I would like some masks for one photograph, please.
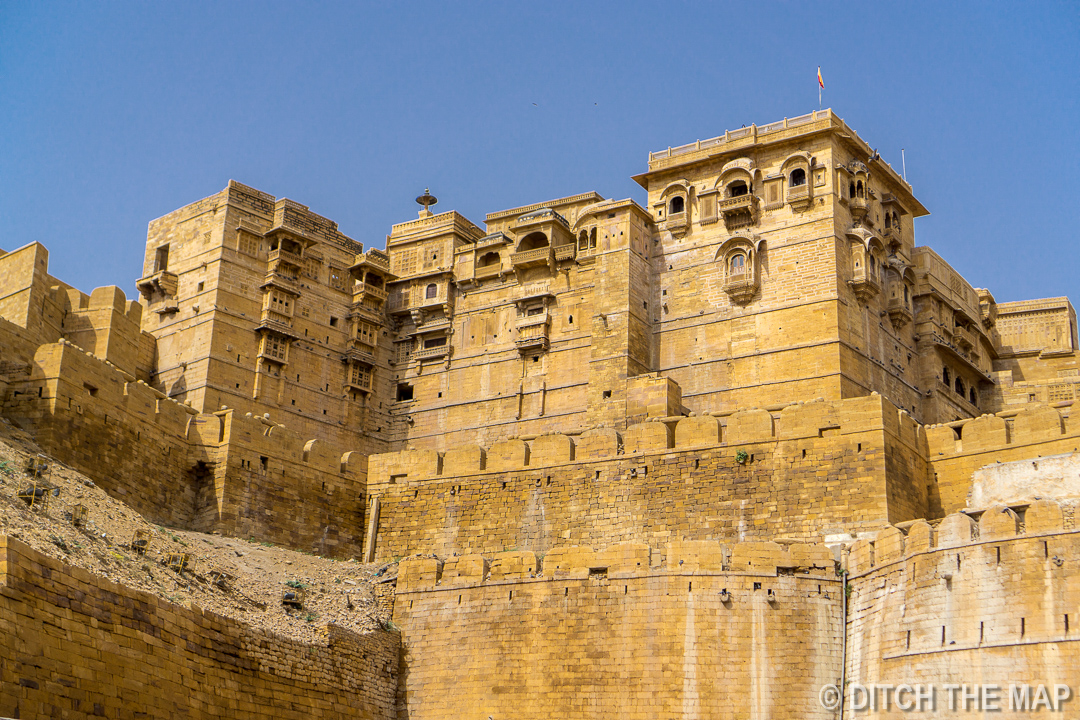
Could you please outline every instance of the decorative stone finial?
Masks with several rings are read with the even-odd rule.
[[[423,218],[430,217],[434,214],[429,209],[430,206],[437,204],[438,200],[436,197],[430,194],[429,188],[425,188],[424,194],[416,198],[417,203],[423,206],[423,210],[419,211],[419,217]]]

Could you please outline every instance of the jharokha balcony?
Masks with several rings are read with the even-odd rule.
[[[912,311],[908,302],[902,297],[898,295],[889,298],[887,310],[891,322],[896,329],[900,329],[912,321],[913,317]]]
[[[545,311],[540,313],[519,318],[517,322],[518,333],[515,344],[520,352],[538,351],[546,351],[549,347],[549,314]]]
[[[353,296],[353,302],[362,302],[366,298],[372,298],[378,301],[380,304],[385,302],[388,297],[388,293],[384,288],[368,283],[356,281],[353,286],[352,292]]]
[[[876,275],[872,274],[868,275],[860,273],[852,280],[848,282],[857,298],[860,302],[867,303],[880,293],[881,286]]]
[[[262,311],[261,319],[259,325],[257,326],[259,330],[266,330],[289,337],[296,338],[300,336],[293,330],[292,317],[267,309]]]
[[[511,257],[514,268],[524,268],[537,266],[550,265],[552,258],[552,248],[548,246],[536,248],[513,253]]]
[[[720,201],[718,209],[728,229],[730,230],[753,225],[756,207],[756,196],[750,193],[746,193],[733,197],[725,198]]]

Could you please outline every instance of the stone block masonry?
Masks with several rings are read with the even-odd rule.
[[[541,559],[524,552],[450,558],[441,569],[435,559],[411,559],[401,562],[394,621],[403,628],[406,667],[399,692],[411,720],[434,718],[625,718],[629,720],[676,717],[758,718],[834,718],[816,701],[821,685],[839,682],[842,588],[830,550],[820,546],[746,542],[726,548],[717,543],[674,543],[668,547],[666,567],[650,567],[649,557],[664,557],[641,544],[618,545],[596,553],[588,548],[563,548]]]
[[[398,634],[384,631],[359,636],[329,625],[324,643],[310,645],[273,636],[199,609],[171,605],[147,593],[130,590],[38,553],[17,540],[0,535],[0,717],[126,717],[307,719],[311,717],[385,719],[394,718],[400,641]]]
[[[496,552],[512,547],[542,553],[558,545],[600,545],[612,542],[664,542],[683,539],[712,540],[791,538],[810,540],[831,532],[876,529],[888,523],[914,519],[926,515],[925,463],[921,458],[919,429],[911,419],[879,396],[790,406],[773,414],[765,410],[749,410],[718,419],[710,415],[631,425],[622,437],[624,453],[618,454],[618,435],[602,443],[603,434],[582,436],[577,445],[563,435],[501,442],[484,452],[478,448],[451,450],[444,457],[433,451],[408,451],[370,458],[369,494],[381,502],[375,557],[385,559],[417,553]]]
[[[860,540],[851,547],[847,562],[852,586],[849,610],[847,680],[862,684],[931,684],[937,686],[939,711],[948,707],[942,688],[945,683],[1001,686],[1005,697],[995,718],[1029,717],[1030,712],[1009,712],[1008,685],[1070,685],[1074,697],[1066,707],[1073,708],[1080,674],[1080,642],[1077,635],[1080,607],[1080,533],[1071,523],[1065,527],[1062,509],[1055,501],[1029,501],[1015,510],[1000,505],[977,512],[950,515],[934,527],[922,520],[902,529],[886,528],[873,540]],[[894,717],[880,709],[858,717]]]
[[[305,441],[284,427],[261,418],[238,417],[231,411],[205,415],[174,401],[108,363],[66,341],[38,346],[28,373],[10,384],[3,413],[21,424],[51,456],[79,470],[152,521],[177,527],[249,537],[333,556],[359,555],[364,525],[366,457],[316,440]]]

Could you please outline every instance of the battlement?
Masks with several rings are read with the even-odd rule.
[[[1019,507],[994,506],[978,512],[952,513],[935,525],[920,520],[905,527],[885,527],[874,540],[859,540],[851,546],[847,558],[851,592],[849,628],[850,643],[848,676],[853,683],[916,683],[951,682],[972,668],[981,668],[980,683],[1037,683],[1075,677],[1080,668],[1080,650],[1074,638],[1080,590],[1074,581],[1080,565],[1080,531],[1072,525],[1073,508],[1050,500],[1035,500]]]
[[[595,428],[573,436],[558,434],[503,440],[486,448],[472,445],[439,451],[414,449],[371,455],[369,483],[374,487],[399,482],[549,467],[640,455],[650,455],[694,449],[733,449],[743,445],[756,445],[849,435],[884,429],[914,447],[921,443],[921,427],[907,414],[889,405],[887,411],[881,397],[875,393],[870,396],[833,402],[817,401],[727,412],[703,413],[688,417],[659,418],[632,425],[621,433],[609,428]]]
[[[1029,404],[1020,408],[959,422],[927,426],[925,430],[928,459],[937,478],[936,485],[940,500],[938,516],[965,508],[974,473],[986,464],[1008,462],[1071,452],[1080,447],[1080,428],[1072,414],[1072,401],[1049,406],[1037,403]]]
[[[832,402],[821,401],[725,413],[665,418],[633,425],[622,434],[612,429],[593,429],[576,436],[558,434],[496,442],[489,447],[467,446],[446,450],[409,450],[369,457],[368,493],[381,504],[373,557],[385,558],[416,553],[490,553],[511,546],[541,554],[561,545],[599,546],[613,542],[669,542],[677,539],[722,541],[767,539],[780,533],[797,541],[815,540],[832,527],[870,528],[926,515],[925,464],[919,425],[878,395]]]
[[[654,551],[645,543],[621,543],[599,550],[584,546],[557,546],[541,556],[529,551],[509,551],[489,556],[470,554],[450,557],[443,560],[432,557],[411,557],[400,561],[397,585],[398,593],[418,592],[439,587],[472,587],[488,583],[580,579],[601,575],[610,579],[657,576],[711,575],[723,573],[748,574],[774,577],[781,573],[794,574],[835,579],[837,575],[833,552],[823,545],[795,543],[782,545],[772,542],[749,542],[730,545],[707,541],[677,541],[668,544],[664,552]]]
[[[28,378],[12,382],[3,413],[18,420],[52,456],[72,466],[155,522],[206,531],[217,530],[334,555],[357,554],[362,544],[366,506],[366,456],[355,450],[338,448],[322,440],[306,439],[266,418],[241,417],[231,410],[202,415],[66,340],[38,346]]]
[[[933,525],[923,519],[905,525],[903,529],[890,526],[880,531],[875,539],[859,539],[850,546],[847,553],[847,568],[852,578],[909,558],[918,553],[931,553],[947,550],[974,549],[988,542],[996,543],[1046,535],[1065,535],[1076,533],[1080,544],[1080,529],[1065,527],[1065,517],[1062,505],[1055,500],[1036,499],[1014,507],[998,505],[982,510],[951,514]]]

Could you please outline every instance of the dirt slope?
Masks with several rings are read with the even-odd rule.
[[[361,633],[389,622],[393,584],[385,581],[397,574],[395,565],[364,565],[353,560],[339,561],[241,539],[172,529],[151,524],[131,508],[107,495],[81,474],[51,459],[45,481],[59,490],[59,496],[48,495],[48,503],[32,509],[16,495],[33,482],[25,470],[29,459],[41,451],[27,434],[0,417],[0,533],[16,537],[40,551],[124,585],[150,592],[174,603],[197,606],[287,636],[306,641],[317,641],[317,628],[329,621]],[[305,595],[302,610],[283,607],[283,593],[293,591],[298,584]],[[169,553],[189,553],[190,568],[180,573],[166,565]],[[149,532],[150,542],[145,554],[135,553],[130,544],[137,529]],[[74,526],[71,519],[74,505],[86,505],[89,520],[81,527]],[[212,569],[228,573],[222,587],[215,585]]]

